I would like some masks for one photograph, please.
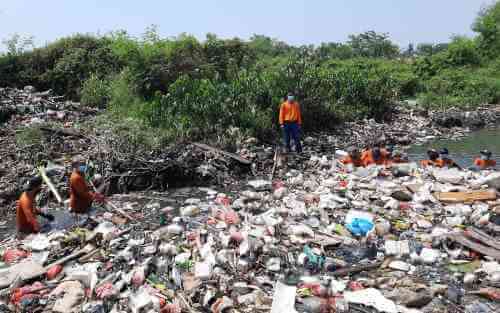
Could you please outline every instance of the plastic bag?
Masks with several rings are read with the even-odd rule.
[[[346,225],[346,227],[353,235],[358,236],[365,236],[374,229],[374,224],[370,221],[368,219],[360,218],[353,218],[351,222]]]

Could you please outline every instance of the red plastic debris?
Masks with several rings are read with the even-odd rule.
[[[95,291],[97,298],[102,300],[111,298],[117,295],[118,295],[118,291],[114,288],[113,284],[109,283],[106,283],[97,287]]]
[[[57,275],[62,271],[63,267],[60,265],[55,265],[48,269],[48,270],[46,274],[48,280],[52,280],[52,279],[56,278]]]
[[[231,203],[231,201],[229,197],[225,196],[218,196],[215,201],[217,204],[222,205],[226,207],[228,207]]]
[[[29,285],[19,288],[15,288],[12,294],[10,299],[11,303],[17,306],[22,300],[26,299],[37,298],[41,296],[37,293],[40,293],[41,289],[46,288],[44,287],[46,286],[39,282],[35,282],[33,285]]]
[[[166,304],[164,308],[161,311],[161,313],[181,313],[182,311],[180,305],[176,303],[171,303],[173,304]]]
[[[364,287],[361,283],[357,282],[350,282],[348,287],[349,287],[350,290],[355,291],[361,290],[365,288]]]
[[[11,264],[29,256],[29,253],[23,250],[17,249],[6,249],[3,255],[3,259],[6,264]]]

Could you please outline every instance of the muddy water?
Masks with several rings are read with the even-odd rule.
[[[457,163],[463,167],[471,167],[474,159],[479,156],[479,151],[486,149],[491,151],[498,164],[500,164],[500,126],[493,129],[486,129],[473,132],[466,137],[455,140],[437,140],[423,145],[413,146],[407,151],[411,160],[420,160],[426,158],[426,152],[430,147],[438,150],[444,147],[448,148],[450,155]]]

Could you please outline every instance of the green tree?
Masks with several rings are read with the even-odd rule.
[[[500,2],[496,1],[495,3],[485,7],[481,9],[473,25],[472,26],[472,30],[479,33],[478,41],[481,48],[484,53],[488,56],[496,56],[500,50]]]
[[[385,33],[377,33],[374,31],[369,31],[356,35],[350,35],[348,43],[353,49],[354,55],[362,57],[389,58],[393,58],[399,55],[399,47],[396,45],[389,39],[389,35]]]
[[[33,49],[34,47],[34,37],[32,36],[21,36],[20,34],[16,33],[12,35],[11,36],[11,37],[2,41],[2,43],[6,46],[8,54],[13,55],[19,55],[21,54],[28,49]]]

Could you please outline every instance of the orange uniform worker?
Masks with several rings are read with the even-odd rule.
[[[428,159],[426,160],[422,160],[420,163],[422,167],[436,166],[436,163],[439,157],[439,153],[434,149],[430,149],[427,151]]]
[[[359,150],[355,148],[353,148],[345,158],[340,161],[345,165],[351,164],[355,167],[362,167],[363,165],[362,159],[361,158],[361,154]]]
[[[443,168],[445,167],[450,168],[455,167],[461,169],[461,167],[455,162],[451,159],[449,157],[449,152],[447,148],[443,148],[440,152],[441,158],[437,159],[435,163],[436,163],[435,166],[438,167]]]
[[[52,215],[43,213],[42,211],[36,208],[34,204],[36,196],[40,192],[42,183],[42,179],[39,177],[33,177],[28,183],[25,189],[17,203],[16,214],[16,226],[19,233],[28,234],[36,233],[40,232],[40,225],[36,218],[37,214],[46,218],[51,221],[55,218]]]
[[[101,194],[97,193],[90,192],[90,191],[84,176],[87,170],[87,166],[86,166],[81,158],[77,157],[73,162],[73,171],[70,178],[70,208],[72,212],[82,214],[88,213],[91,207],[94,200],[101,202],[103,202],[104,198]]]
[[[390,166],[393,164],[397,164],[408,163],[408,159],[405,157],[403,155],[400,151],[395,151],[393,154],[392,158],[386,161],[386,165]]]
[[[492,154],[489,150],[484,150],[479,152],[481,156],[475,159],[474,161],[474,165],[480,169],[482,170],[496,167],[496,161],[492,159],[491,160]]]
[[[386,158],[379,147],[374,147],[374,148],[363,151],[361,158],[364,167],[375,164],[376,165],[384,165],[386,162]]]
[[[302,118],[299,103],[295,99],[295,97],[291,94],[289,94],[286,101],[281,104],[279,114],[279,123],[284,132],[284,142],[288,152],[292,151],[291,150],[291,138],[294,141],[297,153],[302,153],[302,147],[300,141],[300,132],[302,124]]]

